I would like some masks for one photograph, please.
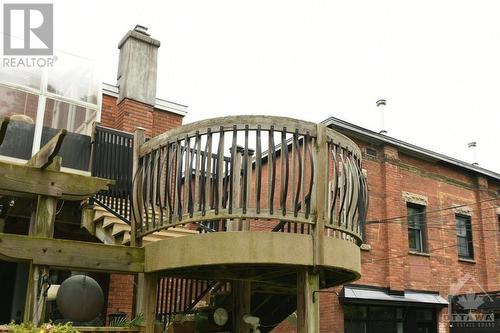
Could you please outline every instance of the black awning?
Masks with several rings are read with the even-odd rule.
[[[403,306],[426,307],[448,307],[448,301],[436,293],[408,291],[404,291],[404,293],[396,294],[391,294],[387,289],[377,288],[372,288],[353,286],[345,286],[342,290],[339,296],[340,302],[344,304],[371,304],[382,305]]]

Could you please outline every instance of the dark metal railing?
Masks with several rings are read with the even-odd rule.
[[[158,281],[158,290],[156,304],[156,318],[165,324],[169,322],[174,314],[188,313],[192,312],[201,300],[206,298],[207,304],[211,301],[208,299],[209,293],[222,292],[228,292],[230,287],[229,283],[205,280],[192,279],[168,277],[161,277]]]
[[[132,185],[133,135],[128,133],[100,126],[95,126],[92,156],[92,176],[116,180],[115,185],[110,186],[108,190],[99,192],[90,199],[90,203],[96,203],[100,205],[110,212],[124,221],[130,224],[130,215],[131,205],[130,205]]]

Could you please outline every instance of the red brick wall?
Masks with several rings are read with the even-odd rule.
[[[134,276],[132,275],[110,274],[109,289],[107,303],[107,315],[117,312],[123,312],[127,313],[128,319],[132,318],[133,310]]]
[[[164,111],[156,109],[154,109],[153,116],[153,128],[152,133],[153,137],[163,133],[168,130],[174,128],[182,126],[183,117],[179,115]]]
[[[118,108],[116,102],[117,98],[107,95],[103,95],[102,101],[101,116],[101,124],[106,127],[112,128],[116,128],[115,122],[117,114],[117,110]]]
[[[150,137],[158,135],[168,130],[182,125],[183,116],[155,108],[149,105],[129,99],[122,100],[118,105],[116,104],[117,98],[109,95],[103,95],[101,117],[101,124],[106,127],[113,128],[132,133],[138,127],[142,127],[146,129],[146,135]]]

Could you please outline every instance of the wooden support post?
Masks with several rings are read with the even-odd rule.
[[[316,333],[320,331],[319,293],[314,293],[319,290],[319,273],[314,273],[307,268],[303,268],[297,272],[297,333]]]
[[[141,145],[145,142],[145,129],[139,127],[134,131],[133,144],[133,156],[132,175],[132,179],[135,179],[135,176],[139,168],[140,152]],[[135,213],[131,215],[131,246],[141,246],[142,242],[137,235],[137,226],[140,221],[137,221],[135,214],[141,214],[142,214],[142,210],[139,202],[135,201],[131,203],[133,205]],[[140,180],[136,179],[135,184],[134,182],[133,187],[140,185]]]
[[[45,314],[46,293],[48,286],[49,269],[47,266],[31,265],[28,278],[28,288],[26,296],[25,311],[24,317],[25,321],[31,322],[35,325],[39,325],[44,320]],[[57,198],[39,195],[37,202],[36,210],[32,216],[30,224],[29,236],[52,238],[54,233],[54,227],[57,202]]]
[[[243,315],[251,315],[251,281],[234,281],[232,284],[233,308],[233,332],[250,333],[251,327],[243,321]],[[242,201],[243,197],[242,192],[243,184],[243,179],[241,173],[242,167],[244,162],[243,158],[244,150],[238,146],[233,155],[235,159],[233,162],[233,166],[234,170],[231,170],[231,175],[233,184],[232,203],[233,210],[242,207]],[[241,219],[235,219],[227,222],[227,231],[248,231],[249,229],[248,223],[244,223]]]
[[[242,159],[241,148],[240,150],[239,146],[234,154],[234,158],[233,165],[234,170],[231,170],[231,175],[233,186],[232,200],[232,204],[233,210],[241,207],[241,183],[242,179],[241,175]],[[227,220],[227,231],[241,231],[241,220],[239,219]]]
[[[316,220],[313,229],[313,244],[314,266],[315,268],[323,263],[323,246],[325,223],[327,217],[328,195],[327,197],[328,173],[329,166],[328,163],[328,149],[326,127],[324,124],[318,124],[317,131],[317,138],[315,150],[316,157],[317,171],[315,174],[314,184],[315,188],[315,205],[312,206],[316,208]]]
[[[144,332],[154,332],[156,316],[156,303],[158,288],[158,273],[139,273],[138,276],[137,291],[136,314],[143,314],[145,322]]]
[[[143,272],[134,277],[135,284],[134,291],[135,315],[143,313],[147,322],[145,310],[147,310],[147,301],[145,304],[145,298],[148,292],[148,283],[149,276],[147,276]],[[140,154],[140,150],[145,141],[145,129],[140,127],[135,129],[133,137],[133,153],[132,176],[133,181],[132,188],[133,194],[136,187],[142,188],[142,181],[139,176],[136,180],[136,175],[139,169]],[[133,196],[133,200],[131,203],[134,212],[130,215],[131,228],[130,235],[131,237],[130,246],[137,247],[142,247],[142,238],[139,237],[137,232],[139,223],[142,223],[138,214],[143,214],[143,210],[142,203]],[[145,332],[151,332],[147,328]],[[154,325],[154,318],[153,320],[153,327]]]
[[[46,266],[34,265],[30,265],[28,279],[28,287],[26,295],[25,306],[24,320],[31,322],[35,325],[39,325],[45,319],[46,297],[46,293],[48,289],[49,268]],[[30,223],[29,235],[36,237],[53,238],[55,220],[57,209],[57,198],[52,196],[38,195],[36,209],[31,218]],[[52,152],[56,153],[59,149],[66,132],[62,131],[57,136],[57,138],[51,140],[40,153],[33,156],[28,165],[37,167],[53,171],[60,171],[62,160],[60,156],[55,156]]]
[[[250,326],[243,321],[243,315],[251,315],[251,283],[247,281],[235,281],[232,283],[233,305],[233,332],[246,333],[250,333]]]

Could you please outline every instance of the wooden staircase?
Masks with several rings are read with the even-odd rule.
[[[101,240],[104,244],[123,245],[129,245],[131,237],[130,229],[130,225],[120,219],[102,207],[96,204],[91,208],[86,202],[82,208],[82,228],[86,229],[91,234]],[[162,230],[143,237],[143,245],[160,240],[185,236],[199,233],[195,230],[191,230],[183,227],[177,227],[166,230]]]

